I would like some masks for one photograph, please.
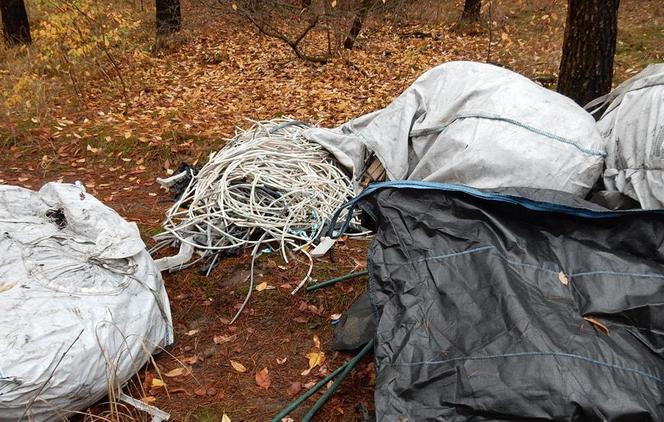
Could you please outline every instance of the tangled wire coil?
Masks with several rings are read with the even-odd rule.
[[[280,250],[284,260],[288,262],[288,250],[302,252],[310,262],[308,273],[295,289],[294,294],[309,278],[314,263],[307,249],[319,236],[333,212],[353,195],[352,182],[339,166],[333,156],[321,146],[305,139],[302,133],[308,126],[290,119],[277,119],[265,122],[255,122],[251,128],[245,131],[238,129],[234,138],[221,150],[211,155],[209,160],[191,180],[177,202],[167,211],[164,226],[165,232],[155,236],[157,240],[189,243],[205,257],[226,250],[253,248],[254,259],[262,246]]]

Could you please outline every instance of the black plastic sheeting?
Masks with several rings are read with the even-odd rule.
[[[378,421],[502,421],[506,420],[607,421],[664,421],[664,215],[653,211],[610,211],[563,193],[521,189],[495,194],[458,186],[407,182],[390,182],[372,186],[355,201],[376,220],[377,235],[369,251],[369,296],[378,321],[375,356],[377,373],[375,398]]]
[[[359,349],[375,337],[377,320],[368,293],[363,293],[349,309],[344,312],[335,327],[335,333],[332,346],[333,350],[348,351]]]

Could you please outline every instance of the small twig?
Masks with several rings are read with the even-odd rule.
[[[493,0],[489,0],[489,41],[487,51],[487,56],[485,62],[488,63],[490,62],[491,51],[493,34]]]

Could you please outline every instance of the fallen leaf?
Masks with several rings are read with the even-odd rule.
[[[558,273],[558,276],[559,280],[562,284],[567,286],[569,282],[569,281],[566,275],[565,275],[562,271]]]
[[[195,329],[191,330],[185,333],[188,336],[192,336],[196,334],[201,330],[198,329]]]
[[[584,319],[594,327],[606,335],[608,335],[609,331],[608,327],[594,318],[592,317],[584,317]]]
[[[152,396],[144,396],[146,397],[142,397],[141,400],[142,401],[147,404],[150,404],[156,402],[156,397]]]
[[[287,361],[287,357],[283,357],[285,358],[276,358],[276,362],[281,365],[282,364],[286,362]]]
[[[190,357],[184,357],[180,359],[183,363],[190,365],[194,365],[195,364],[199,361],[199,357],[196,355],[194,355]]]
[[[247,371],[247,368],[242,364],[234,360],[230,360],[230,363],[233,368],[234,369],[238,372],[243,373]]]
[[[320,349],[321,346],[319,337],[316,334],[315,336],[314,334],[313,339],[314,348]]]
[[[264,290],[268,288],[268,283],[266,282],[262,282],[256,286],[255,290],[259,292]]]
[[[222,416],[221,422],[232,422],[229,416],[228,417],[226,413],[225,412]]]
[[[195,388],[194,393],[198,396],[204,396],[207,394],[207,390],[203,387],[200,387],[196,389]]]
[[[0,284],[0,293],[6,291],[7,291],[14,287],[14,284]]]
[[[237,337],[237,333],[233,335],[228,335],[230,336],[224,335],[213,336],[213,342],[216,344],[222,344],[228,342],[234,341]]]
[[[153,378],[150,383],[151,387],[156,388],[160,388],[165,386],[166,384],[164,381],[158,378]]]
[[[271,383],[270,377],[269,375],[269,371],[267,367],[266,367],[261,370],[257,372],[255,376],[256,384],[260,387],[266,390],[270,387]]]
[[[302,388],[302,384],[299,382],[293,382],[289,387],[287,390],[287,393],[290,398],[294,397],[300,392]]]
[[[176,377],[183,375],[187,372],[187,368],[183,367],[179,367],[165,373],[164,374],[165,377],[173,378]]]
[[[307,360],[308,358],[309,369],[311,369],[318,365],[320,365],[324,362],[325,358],[325,356],[324,352],[311,352],[306,354]]]
[[[332,314],[330,317],[331,320],[335,321],[340,319],[342,315],[341,313],[335,313],[337,314]]]

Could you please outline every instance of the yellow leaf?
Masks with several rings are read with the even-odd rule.
[[[237,11],[238,8],[236,4],[234,2],[232,5],[233,10],[236,11]]]
[[[263,282],[256,286],[256,291],[268,290],[275,289],[275,287],[271,285],[267,284],[267,282]]]
[[[324,352],[311,352],[307,354],[306,353],[307,360],[308,358],[309,369],[311,369],[318,365],[320,365],[324,362],[325,358],[325,356]]]
[[[242,364],[236,361],[232,360],[230,360],[231,366],[238,372],[243,373],[247,371],[247,368]]]
[[[7,291],[14,287],[15,284],[11,284],[7,283],[8,284],[0,284],[0,293],[6,291]]]
[[[166,385],[164,381],[158,378],[153,378],[151,382],[151,386],[154,388],[160,388],[165,386]]]
[[[167,377],[171,378],[180,376],[186,373],[186,368],[182,367],[179,367],[165,373],[164,376]]]
[[[222,417],[221,422],[232,422],[229,416],[228,417],[226,413],[224,413]]]
[[[336,0],[332,0],[331,5],[332,8],[336,7],[337,3],[337,1]]]

